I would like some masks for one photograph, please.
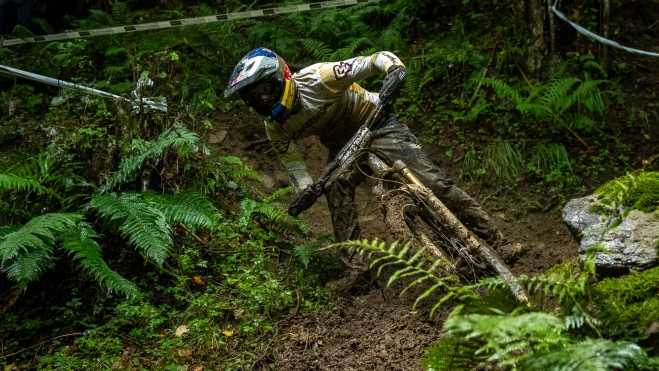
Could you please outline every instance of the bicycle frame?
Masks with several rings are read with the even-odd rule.
[[[409,188],[409,193],[421,198],[422,202],[435,214],[437,220],[464,242],[470,255],[483,257],[508,283],[513,294],[521,301],[528,303],[528,299],[525,288],[517,282],[514,276],[507,267],[496,258],[491,248],[479,242],[474,236],[434,194],[430,189],[423,185],[401,160],[397,160],[390,166],[373,152],[368,152],[367,163],[374,176],[381,180],[372,191],[380,198],[388,191],[384,189],[383,180],[395,173],[409,183],[397,188],[402,189]],[[327,192],[335,180],[356,161],[362,151],[367,150],[372,140],[373,135],[369,128],[380,114],[382,106],[378,105],[367,121],[357,132],[338,154],[336,160],[326,166],[318,181],[299,194],[289,209],[289,214],[295,216],[312,206],[320,195]],[[427,246],[435,244],[426,236],[422,236],[423,244]],[[441,252],[436,251],[436,256],[445,256]],[[438,250],[435,246],[433,251]]]

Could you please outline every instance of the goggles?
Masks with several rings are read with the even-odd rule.
[[[248,105],[252,107],[260,114],[265,115],[269,115],[271,109],[281,100],[282,91],[281,84],[275,76],[272,76],[248,89],[243,89],[239,92],[241,97],[245,102]]]

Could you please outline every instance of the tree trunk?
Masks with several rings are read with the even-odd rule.
[[[527,67],[530,73],[537,76],[541,70],[543,58],[546,53],[546,48],[547,48],[544,37],[544,31],[545,7],[546,9],[545,1],[541,0],[528,0],[528,13],[532,40],[529,46],[529,58],[527,61]]]
[[[550,31],[550,38],[551,42],[550,49],[550,53],[553,55],[557,53],[556,43],[555,32],[555,14],[552,12],[548,10],[549,21]],[[548,7],[553,5],[553,4],[552,0],[547,0],[547,5]]]
[[[600,0],[601,10],[601,36],[605,38],[609,38],[609,30],[610,8],[610,0]],[[599,54],[599,63],[602,69],[607,73],[608,71],[607,67],[608,63],[608,45],[600,43]]]

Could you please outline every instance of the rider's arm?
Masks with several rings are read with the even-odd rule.
[[[340,92],[344,91],[354,83],[358,81],[369,77],[378,73],[386,74],[392,66],[400,67],[404,67],[403,63],[392,53],[385,51],[375,53],[370,56],[361,56],[338,62],[322,63],[318,65],[318,71],[323,82],[327,87],[336,92]]]
[[[272,144],[274,151],[287,170],[291,182],[297,193],[313,183],[313,181],[308,172],[301,152],[294,141],[286,138],[273,127],[279,124],[266,124],[266,132]]]

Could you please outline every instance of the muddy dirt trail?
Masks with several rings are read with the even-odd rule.
[[[279,332],[280,340],[275,343],[258,366],[264,370],[421,370],[420,359],[425,347],[432,344],[442,337],[441,323],[447,313],[442,313],[429,320],[428,308],[421,307],[413,311],[414,294],[399,298],[397,288],[385,288],[382,279],[355,295],[344,294],[336,305],[337,311],[331,315],[312,318],[296,317],[287,322]],[[516,198],[528,200],[524,204],[540,204],[535,212],[513,200],[501,197],[488,199],[482,206],[493,218],[508,239],[522,244],[523,248],[511,268],[515,274],[537,274],[556,264],[576,257],[577,246],[560,218],[560,208],[553,206],[555,199],[543,199],[542,196],[521,194]],[[288,175],[272,151],[261,122],[256,115],[240,110],[235,110],[214,117],[215,129],[203,137],[215,153],[237,156],[260,173],[264,183],[259,186],[265,194],[289,185]],[[367,183],[357,189],[356,200],[359,210],[363,239],[388,236],[377,201],[370,193],[371,184]],[[311,209],[304,212],[301,217],[310,228],[310,239],[332,232],[330,216],[325,199],[321,198]],[[308,169],[315,180],[326,163],[328,151],[313,137],[297,142],[304,153]],[[429,146],[424,149],[462,188],[482,202],[488,196],[481,193],[480,186],[461,183],[457,176],[460,166],[444,155],[444,151]]]

